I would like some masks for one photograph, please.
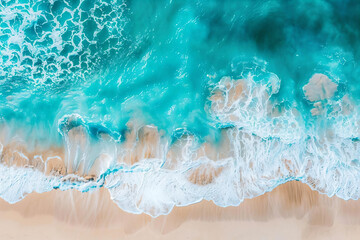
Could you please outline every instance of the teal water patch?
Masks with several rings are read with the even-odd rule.
[[[359,57],[358,44],[357,14],[358,4],[353,1],[300,1],[296,2],[278,1],[257,2],[249,1],[234,2],[230,1],[98,1],[2,1],[0,8],[1,25],[0,30],[1,48],[0,74],[1,80],[1,117],[6,121],[14,120],[31,126],[40,125],[55,129],[57,121],[66,114],[77,113],[90,120],[120,130],[126,128],[125,123],[133,118],[141,118],[144,124],[154,124],[171,134],[175,129],[184,128],[201,136],[216,135],[212,121],[204,110],[209,94],[209,89],[224,76],[243,77],[244,71],[256,74],[259,61],[267,71],[274,73],[281,79],[280,91],[272,97],[282,106],[296,106],[307,120],[311,106],[304,98],[302,88],[315,72],[327,74],[339,84],[340,95],[349,94],[354,101],[358,99],[357,61]]]
[[[234,2],[226,1],[221,4],[217,1],[196,2],[186,1],[34,1],[3,1],[1,5],[1,49],[2,56],[0,64],[2,111],[1,115],[4,120],[30,118],[29,124],[42,121],[49,125],[57,121],[57,113],[67,114],[76,112],[97,122],[108,122],[120,129],[132,117],[144,118],[145,123],[154,124],[170,132],[178,128],[186,128],[201,135],[208,135],[210,123],[203,108],[209,94],[208,88],[223,76],[241,77],[244,63],[250,63],[246,71],[255,71],[253,63],[255,57],[266,62],[268,71],[276,73],[282,81],[280,91],[274,98],[286,105],[295,104],[306,113],[309,105],[304,101],[302,87],[315,71],[328,74],[343,85],[343,91],[348,91],[356,100],[358,95],[356,62],[358,58],[356,18],[357,4],[350,1],[339,3],[335,1],[299,1],[294,8],[285,1],[269,1],[265,3],[249,1]],[[77,100],[67,102],[67,97]],[[51,110],[46,104],[52,105]]]

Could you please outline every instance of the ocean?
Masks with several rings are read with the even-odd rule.
[[[242,1],[218,0],[197,1],[175,0],[0,0],[0,197],[11,203],[19,201],[29,193],[73,189],[85,192],[106,188],[117,205],[124,210],[133,213],[146,213],[154,217],[169,213],[174,206],[184,206],[207,199],[222,207],[239,205],[243,200],[261,195],[288,181],[301,181],[320,193],[347,199],[359,199],[360,188],[357,184],[360,178],[360,126],[359,109],[360,91],[358,62],[360,55],[360,2],[349,0],[294,0]]]

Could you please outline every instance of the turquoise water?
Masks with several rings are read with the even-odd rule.
[[[245,131],[261,138],[264,143],[278,141],[285,146],[274,155],[284,157],[284,150],[295,146],[300,153],[292,158],[305,165],[306,154],[310,154],[319,165],[312,177],[318,176],[317,184],[321,185],[320,169],[328,167],[341,172],[342,166],[358,177],[358,155],[357,140],[359,136],[358,107],[360,92],[358,63],[360,40],[359,20],[360,4],[356,1],[319,0],[305,1],[210,1],[174,1],[64,0],[1,0],[0,5],[0,119],[3,127],[7,126],[9,130],[6,140],[19,135],[30,149],[40,146],[67,146],[66,135],[72,128],[83,126],[91,144],[98,144],[101,134],[108,134],[116,143],[120,144],[127,141],[126,134],[130,131],[128,122],[137,122],[138,126],[154,125],[162,132],[170,145],[186,134],[194,136],[199,144],[208,142],[217,146],[221,145],[223,130],[229,128]],[[248,93],[247,99],[251,99],[248,105],[241,103],[229,109],[212,109],[211,95],[220,90],[223,96],[227,96],[225,87],[227,77],[232,80],[245,79],[249,89],[263,89]],[[316,72],[328,77],[329,82],[309,86],[317,92],[331,92],[327,87],[331,82],[337,86],[335,92],[316,101],[310,101],[304,88]],[[278,184],[291,179],[310,181],[305,173],[298,176],[284,175],[252,195],[243,195],[249,198],[270,190]],[[331,134],[329,149],[331,160],[326,160],[319,149],[312,151],[306,142],[311,141],[317,146],[327,141]],[[318,186],[314,188],[330,195],[336,194],[341,190]],[[219,205],[237,205],[241,196],[238,200],[219,200]],[[352,195],[344,193],[338,194],[344,198],[357,198],[357,193]],[[119,165],[105,168],[108,172],[120,170]],[[269,97],[256,95],[256,91],[261,91]],[[216,198],[205,194],[197,198]],[[236,111],[237,120],[229,118]],[[253,158],[255,162],[266,161]],[[344,145],[350,148],[343,152]]]
[[[51,129],[64,114],[78,113],[92,122],[120,130],[125,128],[125,123],[132,117],[142,118],[146,124],[154,124],[170,133],[177,128],[185,128],[202,136],[213,134],[212,124],[204,110],[211,86],[223,76],[240,77],[245,62],[251,70],[254,66],[254,58],[267,63],[266,70],[274,73],[282,80],[280,91],[275,97],[286,105],[296,103],[304,112],[304,118],[308,112],[302,89],[313,73],[320,72],[332,75],[353,98],[357,98],[357,33],[357,4],[347,1],[341,3],[321,1],[303,1],[288,3],[284,1],[270,1],[255,3],[251,1],[208,1],[204,2],[182,1],[82,1],[23,1],[3,1],[1,8],[1,56],[1,116],[6,121],[17,121],[28,126],[43,125]],[[212,80],[206,75],[217,75]],[[5,100],[11,95],[11,101]]]

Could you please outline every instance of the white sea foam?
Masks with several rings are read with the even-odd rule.
[[[137,214],[146,213],[154,217],[169,213],[174,206],[183,206],[207,199],[220,206],[239,205],[244,199],[258,196],[289,180],[300,180],[320,192],[331,196],[336,195],[345,199],[359,199],[360,191],[357,183],[360,178],[360,141],[354,138],[359,134],[358,115],[354,106],[346,95],[338,100],[328,99],[327,110],[320,118],[313,118],[310,128],[306,129],[300,115],[293,109],[287,108],[274,111],[274,107],[277,103],[270,97],[278,92],[280,81],[272,74],[267,83],[256,82],[249,74],[248,78],[236,80],[224,76],[211,93],[209,113],[219,125],[223,126],[221,142],[217,145],[199,142],[193,134],[185,133],[173,143],[154,126],[144,126],[132,123],[123,143],[113,138],[111,131],[97,136],[95,141],[90,135],[85,119],[78,115],[67,115],[59,121],[59,129],[64,141],[65,151],[52,156],[48,153],[31,154],[9,139],[1,147],[0,179],[1,183],[0,196],[10,202],[16,202],[32,191],[43,192],[58,188],[62,190],[74,188],[84,192],[103,187],[108,189],[113,200],[123,210]],[[45,162],[45,166],[42,170],[35,164],[39,161]],[[21,158],[28,159],[23,167]],[[325,122],[327,128],[319,128]],[[21,166],[12,166],[13,161]],[[63,167],[64,171],[55,170]]]
[[[83,11],[80,7],[85,0],[80,0],[76,7],[71,7],[71,4],[64,3],[64,9],[60,8],[62,12],[48,11],[35,1],[26,2],[16,1],[10,1],[5,4],[1,4],[0,13],[0,21],[3,25],[0,29],[0,34],[5,40],[1,42],[0,53],[0,77],[2,77],[7,81],[15,76],[22,76],[25,80],[40,85],[46,83],[46,81],[57,82],[65,80],[62,76],[67,75],[69,79],[84,78],[88,68],[90,69],[100,59],[110,56],[110,49],[104,49],[95,53],[90,51],[89,47],[85,47],[83,42],[87,42],[94,47],[99,43],[93,39],[89,39],[84,27],[86,20],[80,19],[80,15]],[[96,25],[94,35],[100,34],[101,30],[105,27],[111,32],[116,29],[117,35],[111,36],[112,38],[123,39],[121,33],[127,20],[122,16],[125,8],[125,3],[111,5],[111,12],[107,14],[107,21],[104,21],[103,17],[94,16],[95,9],[100,10],[101,1],[90,3],[94,6],[86,5],[93,8],[87,12],[89,19],[94,21]],[[121,47],[120,40],[118,44],[111,46],[111,50],[118,51]],[[82,62],[74,60],[70,57],[82,58]],[[69,37],[65,36],[67,31],[71,33]],[[50,9],[55,1],[50,1]],[[68,14],[71,18],[65,21]],[[63,53],[65,49],[70,52]],[[76,74],[71,74],[76,70]]]
[[[278,137],[287,142],[292,142],[297,141],[301,138],[303,126],[300,116],[295,109],[279,109],[274,102],[270,100],[271,96],[279,91],[280,85],[280,79],[273,73],[266,84],[257,83],[253,80],[253,76],[249,75],[244,79],[235,80],[228,77],[223,77],[214,89],[211,99],[211,107],[210,114],[222,125],[232,125],[238,128],[244,128],[253,133],[263,138],[274,137]]]
[[[40,193],[52,190],[54,186],[59,185],[57,179],[53,177],[47,177],[40,171],[29,168],[10,167],[0,164],[0,181],[1,185],[0,192],[0,196],[5,200],[10,203],[14,203],[19,201],[24,198],[27,194],[35,191]]]

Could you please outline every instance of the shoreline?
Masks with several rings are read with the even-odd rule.
[[[223,208],[206,201],[183,207],[175,207],[170,214],[154,218],[144,214],[137,215],[125,212],[116,206],[105,189],[91,193],[82,193],[75,190],[62,191],[58,190],[40,194],[32,193],[18,203],[10,204],[0,199],[0,225],[3,229],[0,234],[0,239],[37,239],[46,236],[46,239],[63,239],[67,237],[74,239],[113,239],[119,237],[123,239],[143,239],[151,237],[151,239],[185,239],[190,236],[196,239],[234,239],[244,235],[248,239],[261,239],[265,236],[269,239],[283,239],[291,237],[291,239],[339,239],[335,236],[357,236],[360,232],[360,221],[357,217],[360,213],[360,201],[350,200],[345,200],[335,197],[330,198],[312,190],[306,185],[300,182],[288,182],[267,193],[253,199],[248,199],[238,206]],[[20,226],[23,231],[16,231]]]

